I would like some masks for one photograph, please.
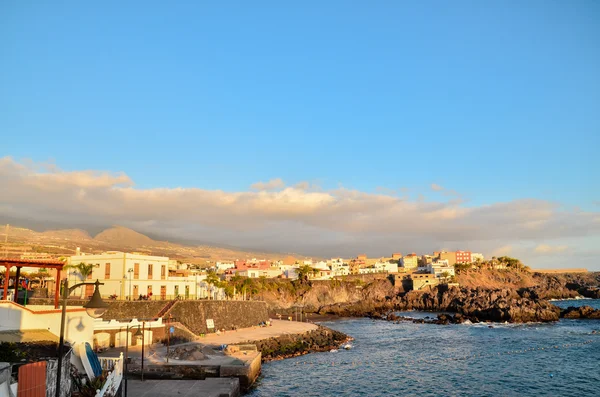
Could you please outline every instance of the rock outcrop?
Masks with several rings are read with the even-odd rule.
[[[547,322],[559,320],[560,309],[547,301],[539,299],[534,292],[504,289],[496,290],[460,288],[452,288],[436,287],[429,291],[413,291],[394,297],[389,297],[374,302],[366,300],[349,304],[339,304],[321,307],[320,314],[334,314],[344,316],[377,316],[392,310],[448,311],[460,314],[472,320],[478,321],[511,322],[515,323],[532,322]]]
[[[484,321],[505,322],[544,322],[555,321],[559,319],[560,309],[546,301],[538,298],[535,294],[528,291],[516,291],[507,289],[491,290],[479,288],[475,289],[455,288],[445,289],[440,287],[428,292],[413,291],[402,296],[395,307],[406,311],[411,309],[437,311],[447,311],[459,313],[469,317]]]
[[[582,296],[593,298],[600,298],[600,273],[562,274],[546,274],[507,270],[483,270],[464,273],[458,277],[461,287],[448,288],[441,286],[424,291],[414,291],[406,292],[402,286],[394,285],[391,278],[382,277],[378,279],[346,281],[336,280],[304,283],[291,282],[287,289],[284,281],[273,282],[274,287],[257,296],[267,302],[270,309],[282,314],[289,310],[292,316],[295,307],[302,307],[303,312],[347,316],[379,316],[392,310],[446,311],[460,314],[472,320],[503,322],[543,322],[558,321],[560,314],[560,309],[550,303],[549,299],[561,299]]]
[[[262,354],[262,362],[292,357],[319,351],[327,351],[338,348],[342,344],[350,339],[348,336],[338,331],[332,330],[326,327],[320,326],[318,329],[304,333],[287,335],[252,342]]]
[[[594,309],[589,306],[573,307],[571,306],[566,309],[562,310],[559,317],[570,319],[600,319],[600,309]]]

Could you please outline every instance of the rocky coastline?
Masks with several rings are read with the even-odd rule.
[[[319,325],[317,329],[304,333],[284,335],[252,342],[262,354],[262,362],[277,360],[299,356],[310,353],[328,351],[332,349],[336,349],[353,338],[341,332],[333,330]]]
[[[589,306],[573,307],[571,306],[561,311],[560,316],[561,318],[572,319],[600,319],[600,309],[594,309]]]
[[[465,285],[449,287],[445,285],[438,286],[422,291],[405,291],[401,286],[397,286],[388,278],[374,279],[367,283],[333,282],[314,283],[303,289],[289,305],[293,310],[300,304],[304,313],[315,313],[322,316],[359,317],[380,317],[392,312],[413,310],[456,313],[460,322],[463,319],[475,322],[483,321],[504,323],[551,322],[557,321],[561,318],[596,318],[589,312],[570,311],[566,313],[549,301],[551,299],[567,299],[582,296],[592,298],[600,298],[600,273],[550,275],[496,271],[485,274],[468,274],[472,281]],[[267,301],[271,298],[270,308],[285,313],[285,300],[291,299],[289,295],[279,295],[280,300],[273,300],[277,296],[265,297]]]

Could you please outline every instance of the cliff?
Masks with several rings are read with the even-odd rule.
[[[574,274],[544,274],[506,270],[479,270],[466,272],[457,276],[460,287],[447,288],[443,286],[424,291],[414,291],[406,292],[399,286],[395,287],[390,279],[374,279],[369,282],[359,280],[349,281],[322,281],[307,283],[286,280],[262,281],[267,287],[258,290],[254,297],[266,301],[270,310],[280,313],[293,313],[295,307],[302,307],[305,312],[351,316],[377,315],[392,310],[408,310],[445,311],[458,313],[475,321],[518,322],[545,322],[558,320],[561,313],[559,309],[547,300],[553,298],[571,298],[581,295],[594,298],[600,297],[600,273]]]

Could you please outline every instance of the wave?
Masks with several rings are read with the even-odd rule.
[[[574,298],[556,299],[550,299],[548,300],[552,302],[555,301],[564,301],[581,300],[594,300],[591,298],[580,296],[578,296]]]

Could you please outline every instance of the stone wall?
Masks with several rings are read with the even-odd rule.
[[[135,318],[140,319],[149,319],[156,318],[163,307],[164,308],[170,301],[109,301],[109,308],[102,317],[105,320],[115,319],[116,320],[131,319]]]
[[[257,325],[262,322],[266,322],[269,318],[266,303],[257,301],[179,301],[170,312],[174,319],[184,325],[191,331],[197,334],[213,332],[207,328],[206,319],[214,319],[215,330],[220,329],[230,330],[236,328],[243,328]]]
[[[182,300],[177,302],[167,313],[172,315],[174,321],[180,323],[197,335],[214,331],[207,328],[206,319],[213,319],[215,326],[215,330],[220,329],[230,330],[236,328],[243,328],[257,325],[269,319],[266,303],[261,301]],[[170,301],[108,301],[110,307],[102,317],[105,320],[123,320],[137,318],[138,320],[156,318],[161,311]],[[68,305],[83,305],[87,301],[69,300]],[[35,304],[49,304],[50,300],[37,299]],[[164,338],[164,334],[157,333],[157,338]]]

